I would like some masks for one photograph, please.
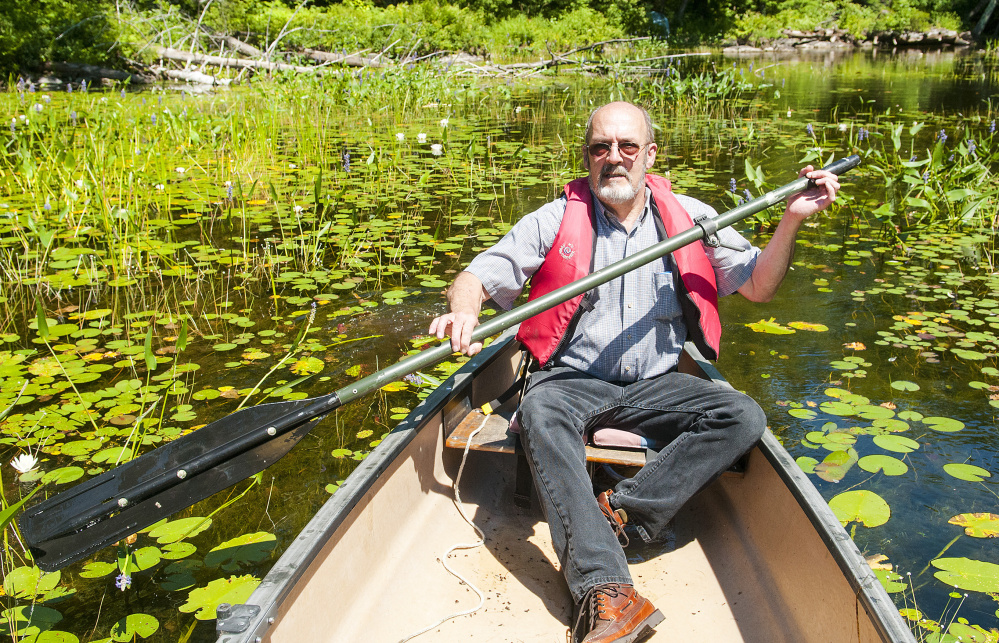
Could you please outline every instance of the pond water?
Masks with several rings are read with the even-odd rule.
[[[887,145],[899,124],[902,163],[941,148],[969,160],[967,141],[990,144],[995,67],[989,59],[943,53],[918,56],[855,55],[806,59],[683,59],[657,81],[621,73],[610,79],[551,78],[507,83],[415,72],[310,81],[283,80],[212,94],[9,91],[0,107],[12,125],[0,182],[0,342],[0,449],[4,498],[12,504],[44,483],[37,499],[232,412],[240,405],[328,393],[421,347],[430,317],[445,310],[444,287],[471,257],[582,172],[576,152],[590,107],[621,96],[646,100],[660,128],[661,162],[679,190],[726,210],[746,191],[790,181],[805,158],[864,152],[869,162],[846,180],[844,205],[802,229],[794,268],[774,303],[757,306],[734,296],[723,301],[724,343],[719,366],[735,386],[759,399],[774,431],[844,518],[864,554],[883,557],[912,585],[889,584],[900,608],[913,607],[945,625],[955,616],[987,629],[999,626],[996,540],[980,537],[999,533],[999,446],[995,430],[999,296],[990,229],[917,226],[873,213],[889,198],[871,143]],[[41,579],[27,564],[15,533],[7,528],[3,566],[7,628],[32,633],[21,619],[33,603],[54,640],[214,640],[214,604],[241,601],[334,489],[430,387],[401,382],[334,413],[275,466],[122,545]],[[758,244],[765,244],[772,221],[765,215],[737,227]],[[39,469],[19,475],[6,462],[23,452],[41,457]],[[427,384],[454,371],[460,358],[425,372]],[[989,224],[996,208],[990,199],[973,213]],[[975,637],[968,623],[955,623],[950,632]]]

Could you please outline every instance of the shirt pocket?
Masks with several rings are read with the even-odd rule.
[[[670,323],[680,316],[682,312],[674,284],[672,272],[659,272],[654,274],[655,304],[653,311],[654,318],[658,321]]]

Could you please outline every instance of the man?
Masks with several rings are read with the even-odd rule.
[[[684,503],[754,446],[765,429],[767,419],[757,403],[741,393],[677,372],[676,367],[685,340],[690,339],[708,356],[716,359],[721,328],[717,313],[717,297],[737,292],[754,302],[770,301],[792,262],[796,234],[803,220],[831,204],[840,188],[835,175],[808,166],[799,173],[814,180],[815,187],[789,199],[784,216],[765,250],[755,249],[731,227],[718,232],[718,243],[696,243],[637,269],[522,324],[518,337],[537,359],[540,369],[532,374],[518,413],[522,441],[563,572],[585,628],[585,643],[637,641],[663,620],[662,613],[634,590],[621,542],[625,527],[649,543],[660,537]],[[657,154],[651,119],[643,108],[617,101],[594,110],[586,126],[583,159],[589,177],[568,183],[563,197],[522,218],[498,244],[478,256],[448,289],[450,312],[433,319],[429,331],[440,339],[449,334],[453,349],[472,356],[482,348],[470,339],[484,301],[491,299],[509,309],[529,278],[533,298],[645,248],[692,225],[691,219],[716,212],[696,199],[672,194],[668,180],[649,174]],[[595,427],[620,428],[668,445],[636,475],[594,498],[586,467],[584,438]]]

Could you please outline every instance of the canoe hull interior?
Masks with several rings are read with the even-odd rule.
[[[473,408],[500,395],[508,386],[519,357],[510,346],[478,359],[487,370],[475,377],[460,374],[448,391],[436,391],[411,417],[413,424],[396,430],[357,470],[288,550],[247,603],[263,608],[244,633],[220,636],[219,643],[259,640],[276,642],[399,641],[446,616],[476,607],[479,597],[445,570],[438,559],[454,544],[475,542],[478,536],[455,509],[453,484],[462,456],[461,450],[443,448],[446,435]],[[913,640],[906,627],[843,529],[827,526],[831,514],[823,502],[818,519],[807,503],[819,495],[811,486],[803,492],[783,468],[790,459],[770,433],[750,455],[746,475],[722,477],[700,494],[676,517],[676,550],[645,546],[627,549],[636,585],[667,617],[649,641],[872,642]],[[513,504],[517,457],[473,450],[468,454],[459,489],[465,513],[486,533],[485,547],[455,551],[448,563],[485,594],[484,606],[473,615],[452,619],[416,639],[420,641],[564,641],[572,607],[544,521],[536,507],[526,510]]]

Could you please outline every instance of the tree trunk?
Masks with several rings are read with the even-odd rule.
[[[293,71],[301,73],[307,73],[319,71],[316,68],[284,64],[211,55],[195,54],[170,48],[157,47],[155,51],[158,56],[167,59],[202,64],[238,68],[261,69],[276,71]]]
[[[999,0],[989,0],[989,4],[985,9],[980,19],[972,31],[972,34],[976,39],[980,37],[988,23],[996,6],[996,5]]]

